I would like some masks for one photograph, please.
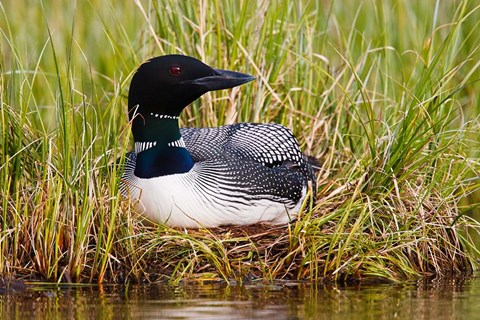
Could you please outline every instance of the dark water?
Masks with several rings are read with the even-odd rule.
[[[323,286],[301,283],[282,283],[271,285],[257,284],[238,286],[228,286],[219,283],[201,284],[187,284],[179,286],[156,285],[134,286],[82,286],[71,287],[34,284],[27,286],[26,290],[4,292],[0,294],[0,319],[275,319],[472,319],[480,319],[480,277],[467,279],[427,280],[397,284],[360,285],[351,287]]]

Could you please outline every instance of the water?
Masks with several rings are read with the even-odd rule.
[[[198,284],[186,284],[179,286],[156,285],[116,286],[74,286],[30,285],[24,290],[0,294],[0,319],[251,319],[446,319],[480,319],[480,277],[467,279],[427,280],[397,284],[383,284],[359,285],[350,287],[328,286],[316,286],[304,283],[255,284],[239,286],[228,286],[220,283]]]

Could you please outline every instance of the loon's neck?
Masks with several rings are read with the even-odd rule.
[[[158,114],[151,114],[143,115],[139,114],[132,120],[132,132],[134,137],[136,157],[135,176],[142,178],[152,178],[161,176],[187,172],[193,167],[193,159],[183,143],[178,124],[178,117]]]

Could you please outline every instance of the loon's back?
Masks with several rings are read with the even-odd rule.
[[[210,128],[180,128],[180,132],[183,138],[186,147],[195,161],[200,161],[210,159],[217,157],[230,157],[236,159],[249,159],[271,168],[282,166],[287,166],[301,173],[304,177],[315,185],[315,177],[312,167],[308,162],[305,156],[300,150],[298,143],[291,130],[279,124],[273,123],[264,124],[260,123],[240,123],[236,124]]]

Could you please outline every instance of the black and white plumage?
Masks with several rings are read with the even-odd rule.
[[[282,224],[294,220],[305,199],[309,182],[315,187],[315,179],[312,168],[300,150],[297,141],[289,129],[278,124],[242,123],[214,128],[178,128],[178,115],[188,104],[208,91],[230,88],[253,80],[253,77],[236,72],[214,69],[193,58],[179,55],[156,57],[140,66],[131,83],[129,95],[129,112],[135,143],[135,151],[128,153],[120,191],[137,201],[137,210],[154,221],[180,227],[212,227],[224,225],[245,225],[261,222],[275,224]]]

